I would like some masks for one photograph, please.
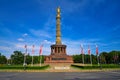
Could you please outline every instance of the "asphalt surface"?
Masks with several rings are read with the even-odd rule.
[[[0,72],[0,80],[120,80],[120,71],[108,71],[106,72]]]

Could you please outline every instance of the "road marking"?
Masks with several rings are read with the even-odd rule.
[[[112,73],[120,74],[120,72],[109,72]]]

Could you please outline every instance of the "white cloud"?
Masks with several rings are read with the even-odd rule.
[[[19,43],[14,45],[16,46],[14,47],[20,48],[24,48],[24,45]]]
[[[7,46],[3,45],[5,46],[0,46],[0,54],[1,52],[3,56],[4,55],[8,58],[10,58],[10,56],[13,52],[13,47],[9,46]]]
[[[34,35],[38,37],[44,37],[51,38],[50,32],[49,34],[47,31],[43,30],[38,30],[30,29],[30,32]]]
[[[7,40],[0,40],[0,45],[4,44],[13,45],[14,45],[14,43]]]
[[[29,34],[25,33],[21,36],[25,37],[28,36],[28,35]]]
[[[55,17],[55,13],[54,15],[53,14],[49,15],[49,16],[47,20],[44,24],[43,26],[44,30],[45,30],[49,31],[50,29],[50,31],[54,29],[55,30],[56,25],[55,21],[56,23]]]
[[[6,51],[11,50],[11,47],[4,46],[0,46],[0,50],[5,50]]]
[[[68,55],[77,54],[78,54],[80,53],[80,49],[79,44],[80,46],[79,42],[71,41],[70,41],[66,44],[64,45],[67,45],[67,49],[66,50]],[[51,51],[50,46],[50,45],[55,44],[53,42],[46,40],[44,40],[43,43],[43,53],[42,51],[43,55],[50,55],[50,49]],[[25,45],[24,43],[18,43],[18,45],[17,43],[15,47],[23,52],[25,52],[24,44]],[[39,55],[39,51],[41,44],[35,43],[35,49],[34,47],[35,51],[35,54],[33,55]],[[28,50],[27,48],[28,52],[28,54],[29,52],[31,56],[32,47],[31,43],[28,43],[27,46]],[[86,48],[85,45],[84,48]]]
[[[21,41],[23,42],[25,40],[23,38],[19,38],[16,40]]]
[[[87,55],[88,45],[90,45],[91,53],[95,54],[95,42],[96,42],[99,48],[103,51],[106,51],[104,50],[103,50],[106,45],[107,47],[110,43],[107,44],[106,42],[106,44],[102,43],[101,44],[99,40],[101,39],[84,39],[78,40],[64,39],[63,42],[63,44],[67,45],[67,49],[66,50],[68,55],[79,54],[80,54],[80,44],[83,44],[84,51]],[[18,50],[23,51],[21,52],[25,52],[25,50],[24,45],[26,44],[28,49],[28,54],[29,52],[31,56],[33,54],[31,54],[33,42],[34,41],[36,40],[34,38],[32,41],[25,43],[26,42],[19,42],[19,43],[17,42],[3,41],[2,42],[4,45],[3,47],[0,43],[1,47],[0,45],[0,52],[7,53],[5,54],[10,56],[13,52],[13,51]],[[41,42],[41,43],[39,41],[34,43],[35,47],[35,54],[33,55],[39,55],[39,50],[41,45],[42,42],[43,44],[43,55],[50,55],[50,49],[51,51],[50,46],[55,43],[50,41],[46,39],[42,41]],[[1,43],[1,40],[0,42]]]
[[[75,54],[80,54],[81,48],[80,50],[80,45],[83,45],[84,51],[86,55],[88,52],[88,45],[90,45],[91,53],[94,54],[95,54],[95,49],[96,45],[95,47],[96,43],[98,46],[102,46],[106,44],[102,43],[100,43],[100,39],[87,39],[75,40],[65,39],[64,41],[63,39],[63,44],[67,45],[67,49],[66,49],[68,54],[72,55]]]
[[[47,40],[44,40],[43,43],[46,44],[53,44],[55,43]]]
[[[50,55],[50,44],[44,44],[43,47],[42,54],[45,55]],[[20,50],[24,53],[25,51],[25,47],[24,49],[25,44],[24,44],[19,43],[15,45],[16,48]],[[34,49],[35,51],[34,55],[39,55],[39,52],[41,44],[36,44],[38,43],[34,44],[35,45]],[[32,46],[29,42],[29,44],[27,44],[27,53],[31,53],[29,54],[32,55],[31,52],[32,54]]]

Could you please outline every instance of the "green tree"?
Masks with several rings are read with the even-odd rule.
[[[108,54],[107,52],[103,52],[100,54],[101,60],[102,65],[104,62],[105,64],[110,62],[107,61],[109,61]]]
[[[119,59],[120,61],[119,57],[120,59],[120,51],[112,51],[108,54],[112,54],[112,60],[113,58],[112,62],[116,64],[120,63]]]
[[[109,51],[108,57],[109,63],[115,63],[115,55],[116,51],[111,51],[110,53]]]
[[[109,52],[104,52],[100,53],[99,57],[98,55],[99,61],[100,62],[103,64],[114,64],[112,63],[116,64],[120,63],[120,51],[113,51]],[[82,55],[81,54],[79,55],[73,55],[74,64],[75,63],[82,63]],[[89,62],[90,64],[90,56],[87,54],[85,54],[84,57],[84,62],[88,64]],[[97,56],[92,54],[91,57],[92,55],[92,62],[93,64],[97,64],[98,63]]]
[[[23,64],[24,58],[24,53],[23,55],[21,51],[14,51],[12,55],[11,56],[12,64]]]
[[[103,52],[100,54],[101,60],[102,65],[103,63],[110,64],[114,64],[112,63],[118,64],[120,61],[120,51],[112,51],[110,52],[106,53],[108,52]]]
[[[29,54],[27,55],[26,56],[26,62],[27,64],[31,64],[32,60],[32,58]]]
[[[33,63],[35,64],[39,64],[39,56],[33,56]]]
[[[5,56],[0,53],[0,64],[6,64],[7,62],[7,60],[6,56]]]
[[[92,58],[92,62],[93,64],[97,64],[98,63],[97,58],[97,56],[92,54],[91,53]]]
[[[44,55],[42,55],[42,63],[44,63]]]
[[[90,64],[90,55],[86,54],[84,57],[84,60],[86,64]]]
[[[73,59],[74,63],[82,63],[82,55],[81,54],[79,55],[73,55]]]
[[[117,63],[120,64],[120,51],[117,51]]]
[[[40,63],[40,57],[41,59],[41,63],[44,63],[44,55],[40,55],[42,56],[38,56],[38,63]]]
[[[90,55],[86,54],[85,56],[85,60],[84,58],[86,64],[90,64],[91,63],[90,59]],[[95,55],[91,54],[92,64],[96,64],[97,62],[97,57]]]

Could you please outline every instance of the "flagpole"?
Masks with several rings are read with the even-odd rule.
[[[33,54],[32,57],[32,65],[30,66],[33,66]]]
[[[90,57],[91,65],[92,67],[92,57],[90,53]]]
[[[98,67],[99,65],[99,56],[97,55]]]
[[[96,44],[96,52],[98,64],[98,67],[100,65],[99,62],[99,58],[98,54],[99,56],[98,51],[98,46]]]
[[[83,66],[84,64],[84,54],[82,54]]]
[[[33,62],[34,58],[33,60],[34,48],[34,44],[32,47],[32,62],[31,66],[33,66]]]
[[[42,55],[40,55],[40,66],[41,68],[42,59]]]
[[[26,50],[25,48],[24,60],[24,65],[26,65],[26,59],[27,49],[27,45],[25,45],[26,47],[25,46]]]
[[[27,45],[25,45],[25,49],[24,60],[23,67],[24,65],[24,71],[25,69],[26,63],[26,59],[27,49]]]
[[[42,46],[41,44],[39,53],[40,59],[40,65],[41,67],[42,59],[42,50],[43,44]]]
[[[80,46],[81,48],[82,60],[84,66],[84,55],[83,46],[82,45]]]
[[[90,57],[90,61],[92,67],[92,59],[90,47],[88,44],[88,54]]]

